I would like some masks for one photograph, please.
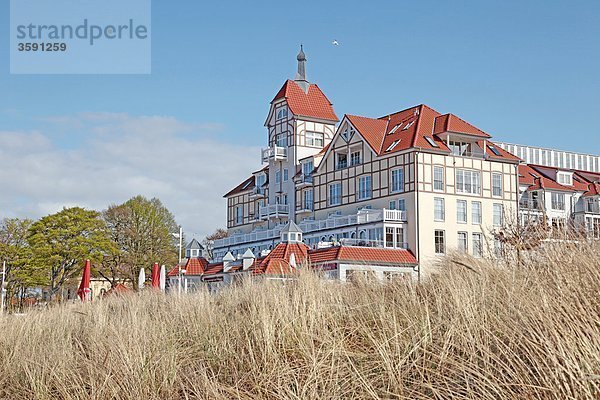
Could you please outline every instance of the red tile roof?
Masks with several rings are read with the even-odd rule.
[[[590,183],[588,187],[588,189],[583,195],[584,197],[599,196],[600,194],[600,184],[598,183]]]
[[[262,274],[283,275],[292,273],[293,269],[290,265],[290,258],[293,253],[294,255],[297,268],[298,267],[308,260],[308,255],[310,248],[306,245],[302,243],[279,243],[253,270],[253,274]]]
[[[186,275],[200,275],[204,274],[206,269],[209,264],[207,260],[202,257],[194,258],[196,257],[187,259],[185,263],[182,268],[185,272]],[[180,265],[178,265],[168,272],[167,276],[177,276],[180,271]]]
[[[544,189],[564,191],[572,192],[576,191],[576,187],[570,187],[562,185],[557,182],[548,175],[549,170],[553,170],[553,168],[533,165],[520,164],[518,168],[519,176],[519,185],[527,185],[529,190],[537,190]]]
[[[245,180],[237,186],[224,195],[223,197],[227,197],[247,191],[253,189],[255,186],[255,178],[256,177],[252,176]]]
[[[416,265],[417,261],[411,250],[401,249],[345,246],[338,246],[324,249],[314,250],[309,253],[309,259],[312,264],[316,264],[325,262],[336,261],[359,262],[367,265],[375,263],[396,264],[403,264]]]
[[[294,115],[309,117],[331,121],[337,121],[339,120],[333,109],[332,104],[319,87],[315,84],[310,84],[307,93],[295,82],[291,80],[287,80],[274,98],[272,103],[282,98],[285,98],[290,109]]]
[[[413,148],[418,148],[449,153],[450,150],[443,141],[436,135],[446,131],[463,133],[480,138],[489,139],[490,135],[452,114],[443,115],[426,105],[422,104],[377,119],[351,115],[345,116],[378,155],[383,155]],[[519,158],[494,145],[501,156],[495,154],[488,148],[486,152],[490,158],[498,160],[506,160],[517,162]],[[477,143],[483,148],[483,140]],[[434,144],[430,144],[430,139]]]

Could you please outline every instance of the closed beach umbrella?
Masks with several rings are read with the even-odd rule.
[[[145,272],[144,268],[141,268],[139,273],[138,282],[138,287],[140,290],[144,288],[145,276]]]
[[[82,272],[82,279],[79,287],[77,292],[78,296],[81,300],[83,302],[87,301],[90,293],[91,293],[90,287],[91,269],[91,265],[90,260],[86,260],[85,265]]]
[[[166,287],[166,270],[165,265],[162,265],[160,269],[159,280],[159,286],[160,290],[164,292]]]
[[[158,263],[154,263],[152,271],[151,280],[151,284],[152,288],[154,288],[159,289],[160,285],[160,271]]]

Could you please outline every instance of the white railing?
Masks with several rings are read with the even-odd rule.
[[[287,148],[275,146],[270,147],[262,150],[262,162],[265,163],[271,160],[287,160]]]
[[[519,207],[522,209],[538,210],[542,210],[542,205],[540,200],[539,200],[524,199],[519,201]]]
[[[265,218],[274,217],[289,216],[289,205],[281,204],[275,204],[273,205],[269,205],[260,207],[259,214],[261,219]]]
[[[309,175],[301,174],[297,181],[297,185],[309,185],[313,184],[313,176],[311,175]]]
[[[407,211],[382,209],[384,210],[361,210],[356,214],[341,216],[331,216],[324,220],[312,220],[304,221],[298,224],[299,228],[305,233],[309,233],[317,231],[370,223],[383,221],[390,222],[405,222],[407,217]],[[270,230],[260,230],[245,234],[235,234],[227,238],[216,240],[214,246],[217,248],[229,246],[241,243],[252,242],[263,240],[279,239],[282,227],[281,226]],[[262,207],[258,212],[262,219],[265,216],[283,215],[287,216],[289,211],[289,205],[271,205]]]

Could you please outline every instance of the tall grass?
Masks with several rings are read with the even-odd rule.
[[[0,317],[0,398],[13,399],[284,399],[395,398],[418,399],[600,399],[600,246],[564,242],[548,246],[519,269],[509,264],[462,258],[445,260],[440,274],[419,285],[323,282],[308,273],[295,282],[249,282],[216,295],[201,294],[179,297],[148,293],[76,306],[60,306],[22,316]]]

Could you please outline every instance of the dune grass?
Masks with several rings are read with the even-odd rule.
[[[499,263],[461,257],[458,264],[447,258],[440,274],[420,284],[362,282],[350,284],[323,282],[307,272],[298,281],[285,283],[254,281],[211,295],[202,293],[181,297],[147,293],[74,306],[59,306],[21,316],[0,316],[0,399],[342,399],[394,398],[417,399],[600,399],[600,246],[565,242],[546,247],[517,269],[510,259]]]

